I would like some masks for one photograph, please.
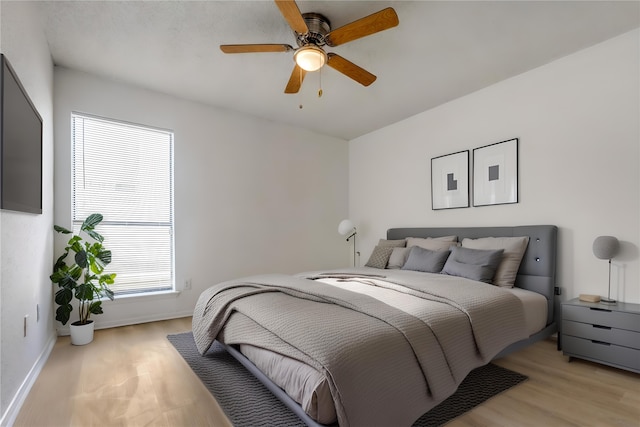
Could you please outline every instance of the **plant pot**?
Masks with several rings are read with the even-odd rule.
[[[93,341],[94,331],[94,323],[91,319],[87,324],[81,324],[77,321],[70,324],[71,344],[76,345],[83,345],[88,344]]]

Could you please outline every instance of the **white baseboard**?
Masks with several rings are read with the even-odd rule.
[[[128,318],[102,322],[99,320],[95,320],[95,329],[103,329],[126,326],[137,324],[181,318],[193,316],[193,309],[181,312],[173,312],[169,314],[155,314],[133,318]],[[70,331],[69,326],[63,326],[59,324],[57,331],[59,336],[66,336],[70,335]]]
[[[33,366],[20,386],[17,392],[9,404],[0,421],[0,426],[5,427],[11,427],[14,423],[25,400],[28,394],[43,368],[51,353],[57,340],[57,335],[51,334],[45,346],[45,347]]]

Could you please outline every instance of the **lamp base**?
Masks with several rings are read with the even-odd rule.
[[[600,302],[604,304],[615,304],[618,302],[615,299],[605,298],[604,297],[600,299]]]

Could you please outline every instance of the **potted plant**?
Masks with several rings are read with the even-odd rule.
[[[104,273],[104,269],[111,261],[111,251],[103,247],[103,237],[93,229],[103,220],[103,215],[95,213],[85,219],[80,228],[80,233],[84,233],[92,239],[86,241],[80,234],[76,235],[65,228],[54,224],[54,231],[63,234],[72,234],[63,253],[56,261],[50,278],[59,288],[55,295],[55,302],[59,306],[56,311],[56,319],[64,325],[69,321],[73,307],[71,303],[75,296],[78,301],[79,320],[71,323],[70,328],[72,345],[82,345],[90,343],[93,339],[94,323],[90,318],[91,314],[99,314],[103,313],[101,298],[107,297],[113,301],[115,293],[107,286],[114,283],[115,273]],[[72,265],[64,262],[71,252],[74,252]]]

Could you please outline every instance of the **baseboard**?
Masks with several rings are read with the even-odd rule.
[[[2,418],[0,420],[0,426],[5,427],[9,427],[13,425],[25,400],[31,389],[46,363],[56,343],[57,336],[52,334],[45,346],[45,347],[33,366],[20,386],[17,392],[9,404],[6,411],[2,414]]]
[[[95,330],[126,326],[137,324],[181,318],[193,316],[193,310],[191,310],[179,312],[175,312],[168,314],[155,314],[133,318],[119,319],[110,321],[102,322],[100,320],[96,320],[95,325]],[[59,325],[57,331],[59,336],[66,336],[70,335],[70,330],[68,325],[64,326]]]

